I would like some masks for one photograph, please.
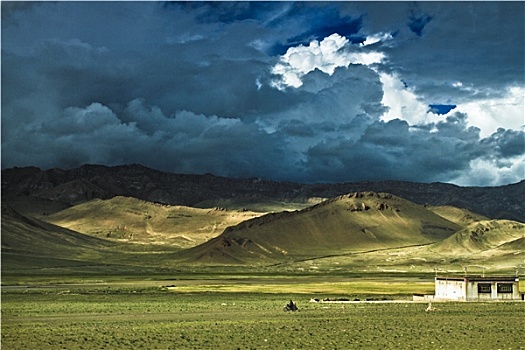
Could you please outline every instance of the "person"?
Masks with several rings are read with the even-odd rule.
[[[296,311],[297,310],[297,306],[295,304],[291,299],[290,301],[286,306],[287,309],[292,311]]]
[[[432,306],[431,300],[428,305],[428,306],[425,311],[427,312],[431,311],[435,311],[436,309],[433,307]]]

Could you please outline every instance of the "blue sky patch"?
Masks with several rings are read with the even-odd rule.
[[[449,113],[452,110],[457,107],[457,105],[437,104],[430,104],[429,107],[430,107],[429,111],[435,114],[442,115]]]

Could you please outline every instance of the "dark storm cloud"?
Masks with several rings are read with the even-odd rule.
[[[231,23],[249,20],[254,20],[267,22],[277,17],[293,5],[292,3],[282,2],[275,4],[267,2],[239,2],[237,1],[225,2],[205,1],[199,2],[166,2],[163,4],[165,8],[181,9],[190,14],[194,15],[197,20],[202,23],[216,22]]]
[[[470,178],[475,171],[472,164],[512,170],[510,180],[519,180],[522,174],[516,160],[524,156],[523,131],[503,129],[485,138],[469,122],[469,115],[443,110],[458,103],[454,99],[470,101],[503,93],[503,87],[518,83],[523,74],[523,50],[515,43],[523,41],[523,31],[515,31],[517,24],[523,25],[523,4],[421,3],[386,3],[192,2],[43,2],[18,5],[2,2],[2,167],[33,165],[44,167],[72,167],[87,163],[115,164],[138,163],[166,171],[315,182],[396,179],[422,181],[451,181]],[[362,61],[336,67],[331,75],[316,68],[301,75],[301,87],[277,89],[272,84],[278,77],[271,71],[288,49],[302,44],[305,49],[313,39],[321,41],[335,32],[349,41],[342,49],[327,53],[323,63],[331,64],[331,59],[357,57]],[[407,90],[418,92],[442,119],[411,124],[405,120],[381,120],[388,109],[383,99],[386,88],[379,75],[385,72],[402,74]],[[361,55],[377,52],[386,54],[382,63],[367,64]],[[471,180],[476,184],[493,184],[499,180],[485,176]],[[373,44],[365,44],[370,36]]]
[[[125,112],[130,119],[123,123],[111,109],[98,103],[94,103],[84,108],[68,107],[60,116],[35,128],[20,130],[20,134],[10,135],[4,141],[5,146],[14,152],[4,153],[4,161],[11,162],[38,159],[41,166],[52,167],[58,163],[68,166],[78,166],[85,163],[117,164],[137,162],[162,170],[171,170],[175,167],[180,172],[194,172],[203,173],[211,169],[218,173],[228,176],[279,175],[279,171],[275,174],[275,165],[282,166],[288,162],[281,148],[282,141],[260,130],[256,124],[246,124],[238,120],[204,116],[182,111],[171,117],[165,117],[159,109],[144,106],[141,101],[135,100],[128,105]],[[31,146],[27,147],[20,139],[22,135],[31,137]]]
[[[423,13],[418,9],[413,9],[409,18],[408,26],[412,32],[414,32],[417,36],[421,37],[423,35],[423,31],[426,25],[432,20],[432,16],[426,15],[428,14]]]
[[[421,11],[431,14],[432,20],[426,25],[418,45],[408,45],[402,44],[389,50],[390,61],[394,66],[403,62],[407,81],[414,84],[419,93],[436,97],[435,102],[444,102],[452,96],[459,94],[460,100],[478,97],[482,94],[493,94],[502,93],[509,84],[523,85],[525,53],[523,45],[517,44],[525,41],[523,28],[524,24],[525,2],[489,2],[482,4],[474,2],[459,2],[450,7],[446,3],[420,2]],[[450,83],[456,81],[462,82],[462,87],[454,87]]]
[[[503,155],[497,140],[505,140],[510,143],[508,150],[516,151],[512,155],[524,155],[523,140],[525,132],[513,132],[514,138],[510,141],[499,132],[484,140],[480,140],[478,129],[466,125],[465,116],[457,113],[445,121],[423,127],[411,127],[406,121],[394,120],[387,122],[376,121],[367,128],[362,136],[357,139],[332,139],[321,142],[308,150],[308,158],[304,167],[309,170],[312,177],[325,176],[328,181],[341,181],[349,176],[365,179],[381,180],[385,178],[429,182],[444,178],[457,177],[463,171],[468,170],[471,161],[481,156],[499,157]]]
[[[307,29],[303,32],[287,41],[287,47],[296,46],[300,44],[307,45],[313,40],[320,40],[333,34],[337,33],[341,35],[355,40],[356,43],[362,42],[363,38],[357,35],[362,26],[362,19],[359,15],[354,17],[342,15],[338,6],[331,5],[323,7],[321,12],[317,6],[312,6],[307,3],[302,6],[294,6],[290,12],[293,16],[301,19],[300,23],[302,28]]]
[[[264,23],[267,28],[273,32],[271,37],[262,36],[262,40],[267,40],[265,48],[266,53],[273,55],[284,54],[289,47],[300,45],[307,45],[313,40],[320,40],[334,33],[348,37],[355,43],[363,42],[364,37],[358,33],[362,25],[362,16],[353,16],[342,14],[338,5],[329,3],[299,2],[201,2],[180,3],[176,2],[168,5],[168,7],[182,8],[189,12],[198,11],[197,19],[203,23],[213,22],[230,24],[241,22],[253,22]],[[278,33],[286,33],[285,37]]]
[[[489,1],[485,2],[427,2],[396,2],[394,7],[386,3],[364,2],[348,2],[341,5],[344,9],[343,13],[363,13],[363,26],[360,33],[371,34],[382,32],[395,34],[395,40],[379,43],[389,58],[381,68],[385,71],[402,71],[404,81],[414,88],[420,94],[434,103],[449,104],[479,99],[484,97],[504,94],[508,85],[523,86],[525,73],[524,66],[525,52],[521,43],[525,42],[524,32],[525,3],[520,1],[510,2]],[[407,25],[412,23],[424,25],[419,36]],[[463,85],[452,85],[459,81]]]
[[[523,131],[507,130],[500,128],[496,132],[486,139],[482,140],[482,144],[493,151],[491,155],[500,158],[506,158],[520,155],[524,154],[525,150],[525,134]]]

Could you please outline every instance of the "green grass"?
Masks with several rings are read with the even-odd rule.
[[[425,313],[426,303],[360,303],[340,304],[308,303],[310,297],[353,297],[353,285],[335,281],[317,293],[308,290],[307,286],[316,288],[323,284],[310,277],[296,283],[288,276],[275,279],[258,276],[251,284],[260,286],[247,292],[245,288],[248,284],[230,282],[231,290],[219,290],[220,279],[213,283],[208,280],[186,280],[164,281],[168,284],[186,285],[187,290],[180,292],[154,283],[122,282],[104,285],[95,283],[76,286],[61,286],[50,288],[2,289],[2,347],[6,349],[257,349],[439,349],[464,348],[487,349],[519,349],[525,347],[522,318],[525,308],[525,303],[435,303],[437,310],[431,313]],[[387,281],[378,285],[377,296],[389,289],[397,292],[405,291],[400,284],[392,284]],[[281,311],[290,298],[296,301],[300,310],[294,313]],[[357,281],[367,292],[375,281]],[[282,281],[287,279],[302,293],[295,292]]]

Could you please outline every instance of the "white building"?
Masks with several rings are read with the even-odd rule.
[[[434,300],[467,301],[495,301],[522,300],[523,296],[519,290],[519,277],[497,276],[484,277],[478,276],[464,276],[462,277],[435,277],[435,293]]]

